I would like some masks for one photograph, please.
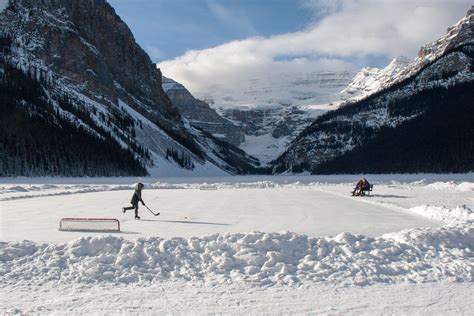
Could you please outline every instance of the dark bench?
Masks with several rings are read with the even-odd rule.
[[[369,184],[369,188],[367,189],[365,189],[363,190],[364,194],[370,195],[370,193],[373,189],[373,184]]]
[[[369,184],[369,188],[363,189],[365,190],[361,190],[357,192],[356,193],[357,189],[354,189],[354,191],[352,191],[352,195],[355,196],[362,196],[369,195],[370,197],[370,193],[373,189],[373,184]]]

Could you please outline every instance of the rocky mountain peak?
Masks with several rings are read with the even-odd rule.
[[[47,103],[53,107],[47,119],[54,121],[56,116],[60,116],[71,126],[79,125],[90,133],[100,138],[109,137],[120,146],[138,157],[150,170],[156,167],[158,162],[165,164],[174,164],[168,153],[173,152],[177,158],[173,160],[182,168],[190,168],[195,165],[207,163],[204,152],[184,123],[182,115],[163,90],[161,72],[137,43],[131,31],[106,0],[10,0],[5,10],[0,13],[0,70],[15,69],[37,82],[46,94]],[[183,167],[183,161],[189,162]]]
[[[440,56],[447,51],[466,43],[474,41],[474,6],[469,9],[464,17],[454,25],[448,28],[445,35],[437,40],[426,45],[421,48],[418,54],[418,58],[422,60],[431,61]]]
[[[389,66],[395,67],[397,68],[401,66],[405,66],[411,61],[408,57],[404,56],[399,56],[395,58],[390,62]]]
[[[179,113],[169,100],[161,87],[161,73],[142,48],[137,44],[131,31],[105,0],[12,0],[10,7],[2,17],[0,21],[6,32],[16,39],[18,47],[28,52],[19,59],[38,59],[52,71],[76,86],[80,86],[93,98],[97,95],[104,96],[114,104],[120,99],[133,103],[130,97],[132,94],[144,107],[139,111],[145,114],[149,112],[156,112],[173,121],[179,119]]]
[[[294,172],[311,171],[316,173],[405,172],[463,172],[473,169],[472,156],[466,148],[472,148],[472,139],[464,135],[472,135],[472,122],[474,113],[472,105],[474,80],[473,65],[473,8],[466,16],[448,30],[447,34],[439,39],[423,47],[419,56],[410,62],[405,58],[396,58],[385,69],[366,68],[359,73],[345,92],[358,96],[336,110],[319,117],[292,142],[285,153],[274,161],[276,171]]]
[[[356,75],[348,86],[348,87],[341,91],[341,98],[353,101],[360,99],[377,91],[383,88],[385,83],[389,81],[392,78],[396,77],[406,68],[410,61],[407,57],[399,56],[391,61],[387,67],[383,68],[372,68],[368,67],[364,68]]]
[[[230,121],[222,117],[204,101],[197,99],[181,84],[167,77],[163,76],[163,81],[162,83],[163,89],[171,100],[174,105],[178,108],[183,117],[187,119],[190,124],[211,134],[219,139],[230,143],[238,147],[243,140],[244,137],[242,128],[234,124]]]
[[[474,43],[474,5],[462,19],[452,26],[447,29],[447,33],[440,38],[430,43],[425,45],[420,49],[417,57],[411,61],[405,57],[398,57],[392,60],[388,66],[382,69],[374,68],[363,68],[354,78],[347,88],[341,91],[341,97],[352,102],[359,100],[416,74],[424,67],[442,56],[449,51],[468,43]]]

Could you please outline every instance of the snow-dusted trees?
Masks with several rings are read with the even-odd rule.
[[[39,82],[26,75],[21,71],[3,64],[3,74],[0,79],[0,176],[43,176],[47,175],[78,176],[111,176],[146,175],[147,171],[131,151],[122,148],[110,134],[102,130],[98,126],[94,126],[95,132],[79,124],[73,122],[50,103],[50,99],[46,96]],[[55,100],[61,109],[73,109],[74,107],[67,98]],[[145,149],[136,147],[137,151],[145,158],[149,154]],[[83,114],[82,118],[86,121],[87,115]]]
[[[180,154],[175,148],[168,148],[166,152],[166,159],[168,160],[172,159],[173,160],[180,166],[183,168],[190,169],[194,169],[194,164],[190,156],[184,153],[182,150]]]

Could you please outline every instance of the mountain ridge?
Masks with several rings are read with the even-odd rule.
[[[466,151],[463,153],[442,140],[453,134],[442,123],[443,117],[435,112],[445,104],[465,110],[464,117],[459,117],[447,110],[453,118],[453,123],[463,127],[465,136],[472,134],[472,127],[464,123],[465,116],[474,120],[474,109],[464,104],[469,102],[470,84],[474,79],[473,53],[474,49],[473,26],[473,9],[455,25],[457,30],[463,30],[461,38],[454,36],[444,36],[440,39],[451,38],[455,44],[445,43],[440,46],[442,53],[435,52],[438,57],[427,61],[419,56],[406,67],[416,64],[418,71],[412,73],[412,68],[406,70],[410,75],[403,75],[382,90],[376,91],[353,103],[347,104],[334,111],[329,112],[321,116],[310,126],[289,146],[288,150],[273,163],[275,172],[295,171],[328,172],[353,172],[374,171],[376,157],[363,156],[364,151],[374,153],[373,143],[383,144],[382,140],[391,135],[397,135],[413,129],[410,122],[415,121],[424,122],[418,128],[425,128],[433,134],[432,145],[446,146],[458,155],[454,159],[447,154],[437,156],[448,161],[455,159],[463,163],[451,163],[451,170],[448,163],[444,168],[438,168],[431,160],[431,154],[427,148],[423,155],[404,161],[405,165],[398,164],[398,170],[389,165],[394,161],[389,159],[385,168],[378,168],[375,172],[417,172],[411,165],[417,165],[420,171],[449,172],[471,170],[472,166],[469,161],[474,155],[470,138],[462,137]],[[405,137],[407,144],[396,144],[400,148],[404,148],[408,152],[416,152],[417,145],[415,136],[412,140]],[[426,117],[434,117],[443,128],[446,135],[435,137],[438,133],[431,123],[422,119]],[[397,148],[392,149],[385,147],[386,152],[396,152]],[[437,99],[430,98],[429,91],[437,95]],[[463,105],[453,102],[459,98]],[[458,90],[457,86],[465,87],[465,90]],[[352,168],[345,168],[343,162]],[[426,165],[422,167],[424,158]],[[356,160],[363,163],[356,164]],[[421,94],[426,99],[420,98]],[[431,106],[426,101],[431,101]]]
[[[411,60],[403,56],[398,57],[392,60],[388,66],[382,69],[374,68],[363,68],[354,78],[347,88],[341,92],[344,98],[351,102],[360,100],[374,93],[406,79],[418,72],[424,67],[454,47],[459,46],[466,42],[472,41],[474,29],[474,19],[473,14],[474,10],[474,6],[468,10],[465,16],[452,26],[448,28],[446,34],[438,39],[427,44],[421,47],[416,58]]]
[[[208,160],[223,169],[232,174],[240,174],[259,173],[268,172],[261,168],[260,160],[248,154],[238,147],[241,143],[244,137],[242,129],[220,115],[205,102],[197,99],[181,84],[169,78],[163,77],[163,88],[173,103],[184,117],[186,127],[195,137],[196,142],[202,147],[206,149]]]
[[[43,97],[46,101],[43,106],[52,108],[47,119],[52,122],[58,120],[60,115],[68,120],[71,126],[82,126],[84,132],[101,139],[101,135],[111,135],[106,141],[114,143],[135,157],[136,161],[153,174],[183,173],[187,170],[193,173],[225,174],[229,173],[208,159],[206,149],[200,145],[186,127],[178,108],[173,104],[162,88],[161,72],[135,40],[130,30],[105,0],[66,0],[62,1],[52,0],[35,1],[31,0],[12,0],[6,9],[0,13],[0,34],[2,38],[1,67],[4,75],[8,66],[18,69],[33,80],[37,81],[46,93]],[[9,175],[22,175],[21,171],[11,171]],[[105,161],[101,167],[107,168]],[[169,152],[177,153],[170,156]]]

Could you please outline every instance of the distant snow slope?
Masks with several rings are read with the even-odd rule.
[[[344,88],[353,76],[352,70],[340,72],[325,72],[303,73],[292,78],[285,77],[284,73],[270,78],[263,77],[250,80],[233,89],[216,84],[212,90],[196,93],[198,98],[208,101],[212,106],[221,111],[224,111],[229,108],[244,107],[250,108],[267,107],[287,107],[293,105],[303,105],[322,104],[331,102],[335,100],[334,96]]]
[[[285,150],[287,144],[318,116],[331,109],[335,109],[340,102],[340,91],[345,89],[353,76],[352,70],[340,72],[326,72],[301,74],[292,80],[283,75],[270,78],[256,78],[242,84],[238,87],[232,88],[217,84],[207,91],[202,91],[196,94],[198,98],[204,100],[220,114],[243,128],[246,138],[240,147],[265,163],[274,159]]]
[[[171,159],[166,159],[167,149],[174,148],[181,153],[187,152],[186,148],[174,140],[155,124],[135,110],[122,100],[118,99],[118,106],[136,122],[140,122],[140,129],[136,129],[136,137],[141,143],[145,144],[151,150],[153,161],[153,165],[148,167],[148,171],[151,176],[219,176],[228,175],[228,173],[209,161],[203,161],[193,155],[194,159],[197,159],[196,163],[192,169],[183,168]]]

